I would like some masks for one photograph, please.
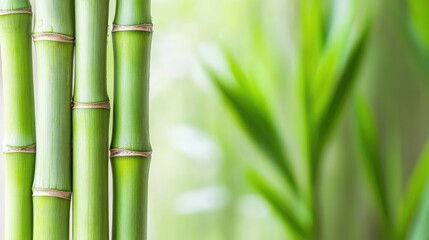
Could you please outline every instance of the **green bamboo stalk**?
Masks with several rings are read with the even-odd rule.
[[[113,228],[112,235],[113,239],[146,239],[147,231],[146,221],[147,209],[147,194],[151,147],[149,137],[148,110],[149,80],[150,51],[151,43],[151,26],[150,0],[118,0],[113,29],[114,63],[114,92],[113,133],[111,147],[111,159],[113,175]]]
[[[2,68],[5,119],[4,152],[4,159],[6,164],[5,207],[5,229],[4,236],[6,240],[32,240],[33,210],[32,195],[31,191],[34,173],[35,155],[35,130],[34,101],[32,73],[31,26],[32,21],[31,6],[28,0],[6,0],[0,2],[0,42],[2,58],[1,64]]]
[[[108,204],[108,166],[109,136],[109,106],[106,83],[106,57],[108,16],[109,0],[76,0],[75,4],[76,16],[76,68],[73,115],[73,239],[79,240],[84,239],[109,239]]]
[[[37,0],[35,7],[34,32],[33,39],[35,43],[37,58],[37,89],[36,104],[37,108],[36,123],[37,139],[38,145],[37,150],[35,176],[33,186],[34,226],[33,231],[35,240],[57,239],[62,240],[69,239],[70,197],[72,188],[71,167],[71,102],[74,46],[73,40],[74,32],[74,0]]]

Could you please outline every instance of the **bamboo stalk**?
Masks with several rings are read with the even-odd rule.
[[[70,199],[71,195],[71,106],[74,42],[74,2],[70,0],[37,0],[35,7],[34,32],[33,39],[35,43],[37,58],[37,89],[36,104],[37,108],[36,125],[38,147],[38,153],[36,157],[36,166],[33,186],[34,226],[34,240],[57,239],[61,240],[69,238]]]
[[[2,69],[5,119],[4,158],[6,164],[5,207],[5,230],[4,235],[6,240],[32,240],[33,211],[31,191],[34,173],[35,155],[34,96],[33,92],[31,36],[31,25],[32,21],[31,6],[28,0],[8,0],[0,2],[0,42],[2,58]]]
[[[76,0],[75,4],[76,16],[76,70],[73,112],[73,219],[73,239],[79,240],[84,239],[109,239],[108,208],[108,175],[109,121],[109,106],[106,83],[106,54],[109,0]]]
[[[113,239],[146,239],[147,231],[146,223],[148,178],[150,161],[151,149],[149,138],[148,113],[149,72],[151,37],[151,31],[150,0],[118,0],[116,10],[113,30],[114,62],[115,71],[114,76],[114,98],[113,121],[113,133],[111,147],[111,159],[113,175],[113,228],[112,235]]]

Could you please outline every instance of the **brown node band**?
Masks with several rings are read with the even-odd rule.
[[[142,152],[130,150],[124,149],[111,149],[110,152],[110,158],[119,157],[142,157],[149,158],[152,156],[152,152]]]
[[[30,8],[21,8],[23,9],[7,10],[0,10],[0,16],[4,15],[19,14],[30,14],[31,16],[32,12],[32,9]]]
[[[73,102],[72,105],[72,109],[110,109],[110,102],[108,101],[103,102],[87,103]]]
[[[38,34],[33,34],[33,41],[51,41],[69,43],[74,43],[74,37],[66,35],[55,33],[36,33]]]
[[[54,197],[63,199],[67,200],[71,200],[71,196],[72,194],[73,193],[64,191],[49,189],[32,189],[33,195],[31,196],[36,197]]]
[[[131,25],[115,25],[114,23],[112,30],[112,32],[129,31],[138,31],[149,32],[153,32],[153,24],[149,24]]]
[[[36,146],[35,144],[27,146],[19,147],[18,147],[6,145],[3,146],[3,153],[36,153]]]

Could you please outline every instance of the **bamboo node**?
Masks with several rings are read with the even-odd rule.
[[[54,33],[36,33],[38,34],[33,34],[33,40],[34,42],[39,41],[51,41],[69,43],[74,43],[74,37],[62,34]]]
[[[138,31],[149,32],[153,32],[153,24],[149,23],[148,24],[130,25],[117,25],[113,24],[112,33],[114,32],[127,31]]]
[[[3,153],[36,153],[36,146],[35,144],[27,146],[19,147],[18,147],[6,145],[3,146]]]
[[[152,152],[143,152],[130,150],[124,149],[111,149],[110,152],[110,158],[119,157],[140,157],[149,158],[152,156]]]
[[[72,193],[70,192],[63,191],[51,189],[36,189],[34,188],[32,189],[33,195],[31,196],[36,197],[54,197],[63,199],[67,200],[71,200],[71,197]]]
[[[30,14],[31,16],[32,12],[31,6],[30,8],[26,8],[10,10],[0,10],[0,16],[6,15],[17,14]]]
[[[108,109],[109,111],[110,107],[110,103],[109,101],[105,101],[103,102],[85,103],[77,102],[73,102],[72,105],[72,109]]]

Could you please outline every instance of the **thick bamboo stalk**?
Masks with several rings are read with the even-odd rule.
[[[151,27],[150,4],[149,0],[118,0],[117,5],[113,31],[114,61],[114,102],[113,133],[111,147],[111,159],[113,175],[114,194],[113,205],[113,228],[112,235],[113,239],[125,239],[129,240],[140,239],[146,239],[147,189],[151,147],[149,139],[148,112],[149,77],[150,50],[151,40]]]
[[[34,173],[35,155],[34,97],[33,90],[32,67],[31,32],[32,17],[31,12],[31,6],[28,0],[8,0],[0,2],[0,37],[2,73],[3,81],[5,133],[4,140],[5,147],[3,149],[6,166],[5,205],[5,240],[32,240],[33,219],[32,186]]]
[[[73,224],[73,239],[79,240],[83,239],[100,240],[109,239],[108,208],[108,178],[109,124],[109,105],[106,87],[106,53],[109,0],[75,0],[76,18],[76,69],[73,114]]]
[[[74,0],[37,0],[35,6],[34,32],[33,39],[35,43],[37,58],[37,91],[36,104],[37,108],[36,125],[38,149],[33,190],[34,214],[34,240],[55,239],[62,240],[69,239],[70,197],[72,188],[71,167],[71,101],[74,45]]]

